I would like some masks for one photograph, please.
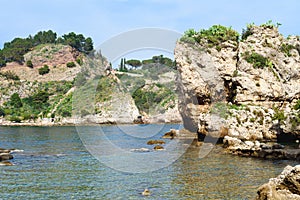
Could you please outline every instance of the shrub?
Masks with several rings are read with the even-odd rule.
[[[7,115],[5,114],[5,110],[1,107],[0,108],[0,117],[3,116]]]
[[[290,51],[293,49],[296,49],[296,47],[290,44],[283,43],[280,47],[280,51],[284,53],[286,56],[290,57],[291,55]]]
[[[300,101],[299,99],[294,107],[295,110],[300,110]]]
[[[69,62],[65,65],[69,68],[77,67],[75,66],[77,65],[73,62]]]
[[[29,61],[26,61],[26,66],[32,68],[33,68],[33,64],[31,60],[27,60]]]
[[[20,80],[19,76],[17,76],[14,72],[8,71],[4,72],[1,72],[0,75],[4,76],[6,79],[16,80]]]
[[[49,66],[48,65],[44,65],[43,67],[38,69],[40,75],[42,75],[46,74],[50,72]]]
[[[15,108],[19,108],[23,106],[22,102],[18,93],[14,93],[10,98],[10,105]]]
[[[214,45],[217,45],[223,42],[230,40],[234,41],[238,41],[239,35],[239,33],[234,30],[230,27],[226,27],[221,25],[213,25],[213,26],[206,30],[204,29],[200,30],[198,34],[195,37],[196,41],[199,42],[203,39],[207,40],[208,42]]]
[[[253,24],[249,24],[247,25],[247,29],[243,29],[242,32],[241,40],[242,38],[242,40],[246,40],[248,36],[252,35],[253,33],[253,28],[254,24],[252,23]]]
[[[285,116],[283,111],[281,111],[277,108],[274,108],[275,113],[273,117],[271,118],[274,120],[278,120],[280,122],[286,119],[286,116]]]
[[[247,62],[253,64],[253,67],[256,68],[261,68],[268,67],[272,66],[272,62],[267,58],[263,56],[262,55],[255,52],[252,52],[251,55],[248,51],[244,53],[243,56]]]
[[[77,58],[76,61],[80,66],[81,64],[82,66],[83,62],[81,58]]]
[[[275,25],[272,21],[273,20],[270,20],[265,23],[259,26],[266,28],[271,28],[269,29],[277,28],[283,24],[277,22]]]
[[[21,121],[20,117],[18,116],[12,115],[14,116],[12,116],[8,119],[13,122],[20,123]]]
[[[197,42],[199,43],[203,40],[207,41],[210,47],[216,46],[218,51],[220,50],[221,46],[218,46],[218,45],[223,42],[230,40],[234,41],[238,41],[239,35],[239,33],[231,28],[232,27],[227,27],[220,25],[214,25],[208,29],[207,30],[203,29],[198,32],[197,33],[194,29],[190,29],[184,33],[183,37],[179,40],[181,41],[189,43],[193,43]]]

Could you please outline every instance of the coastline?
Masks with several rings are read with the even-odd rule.
[[[183,122],[181,121],[175,121],[167,122],[157,121],[149,123],[138,124],[133,122],[113,122],[109,121],[101,123],[89,122],[79,122],[81,123],[71,122],[19,122],[21,123],[6,121],[1,121],[0,119],[0,127],[27,127],[25,126],[32,127],[54,127],[73,126],[97,126],[106,125],[104,126],[111,125],[138,125],[157,124],[183,124]]]

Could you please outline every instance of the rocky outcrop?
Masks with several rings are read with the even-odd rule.
[[[205,40],[192,43],[178,41],[175,50],[175,58],[180,75],[178,80],[179,96],[179,109],[183,118],[185,128],[201,135],[210,135],[218,137],[227,135],[244,143],[248,141],[254,143],[258,141],[266,142],[284,138],[288,135],[295,141],[299,137],[300,111],[295,105],[300,101],[300,41],[299,37],[284,38],[273,25],[267,25],[257,26],[253,25],[248,27],[247,34],[241,41],[221,41],[218,46],[209,46]]]
[[[225,135],[223,142],[223,147],[225,147],[227,152],[228,152],[235,155],[257,157],[257,158],[268,159],[277,159],[296,160],[300,160],[300,149],[298,148],[291,148],[285,147],[285,146],[278,143],[270,142],[264,143],[264,142],[245,140],[244,141],[234,137],[226,136]]]
[[[289,166],[285,167],[283,171],[278,177],[269,179],[269,182],[261,186],[258,190],[258,195],[255,200],[299,200],[300,198],[300,165],[296,165],[295,167]]]

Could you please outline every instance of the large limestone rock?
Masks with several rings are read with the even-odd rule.
[[[300,41],[299,37],[293,37],[285,38],[280,34],[275,26],[252,26],[248,29],[251,33],[247,38],[239,42],[230,41],[224,42],[220,45],[223,48],[208,47],[205,42],[192,44],[178,41],[175,50],[175,58],[179,72],[179,109],[183,118],[185,128],[191,131],[202,133],[206,135],[225,127],[227,128],[227,135],[237,138],[243,141],[253,141],[257,140],[264,141],[276,140],[280,134],[289,134],[298,137],[300,128],[300,111],[294,109],[294,106],[300,98]],[[261,67],[257,67],[247,59],[247,55],[250,55],[254,53],[261,55],[266,59],[265,66]],[[221,118],[211,120],[214,114]],[[226,108],[220,109],[220,103],[224,104]],[[217,113],[213,109],[219,106]]]
[[[269,182],[261,186],[258,190],[258,195],[255,200],[300,200],[300,165],[296,165],[295,167],[289,166],[285,167],[283,171],[278,177],[269,179]]]
[[[200,44],[196,44],[193,46],[189,44],[178,42],[175,51],[175,59],[178,65],[179,75],[178,85],[179,93],[179,110],[182,116],[185,128],[191,131],[196,131],[200,129],[201,125],[206,123],[206,119],[211,117],[204,114],[209,113],[212,103],[225,100],[226,94],[224,86],[224,81],[229,80],[236,68],[237,60],[236,61],[237,49],[233,41],[226,43],[221,51],[217,51],[216,49],[211,49],[209,54]]]

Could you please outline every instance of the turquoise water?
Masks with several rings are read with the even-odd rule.
[[[11,161],[16,165],[0,167],[1,179],[1,185],[0,199],[133,199],[253,199],[259,186],[268,181],[269,178],[277,176],[287,164],[294,165],[298,163],[291,161],[267,161],[256,159],[239,157],[223,154],[221,147],[216,147],[205,158],[199,158],[199,148],[193,146],[189,147],[184,155],[170,165],[161,169],[144,173],[131,173],[119,171],[105,165],[89,153],[83,144],[81,139],[83,132],[87,133],[83,141],[88,141],[90,137],[96,137],[88,133],[99,131],[99,127],[81,127],[77,129],[73,127],[0,127],[0,147],[23,149],[25,152],[14,153],[15,158]],[[105,126],[101,127],[107,139],[127,151],[132,148],[153,148],[145,143],[150,139],[158,139],[165,132],[171,128],[176,128],[180,125],[165,125],[161,127],[155,125],[135,126]],[[140,194],[146,187],[152,192],[151,196],[145,197]],[[112,157],[116,160],[126,165],[126,159],[119,157]],[[138,155],[146,155],[155,152],[137,153]],[[98,141],[104,135],[98,135]],[[136,162],[137,166],[143,164]],[[130,129],[130,135],[126,134]],[[165,157],[166,153],[161,152]],[[154,131],[156,135],[151,135]],[[168,144],[170,141],[165,140]]]

